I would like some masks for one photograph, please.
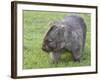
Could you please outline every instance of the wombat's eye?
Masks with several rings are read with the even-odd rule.
[[[50,42],[52,42],[52,39],[47,40]]]

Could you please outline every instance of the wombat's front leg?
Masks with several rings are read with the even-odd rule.
[[[51,52],[50,55],[52,61],[50,62],[53,63],[58,63],[58,60],[60,56],[60,53],[58,52]]]

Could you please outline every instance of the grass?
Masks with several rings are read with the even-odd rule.
[[[91,18],[90,14],[78,14],[82,17],[83,17],[86,23],[87,27],[86,41],[85,48],[83,53],[83,57],[82,55],[80,62],[74,62],[72,58],[71,53],[66,52],[62,54],[58,64],[50,64],[50,60],[51,61],[49,57],[49,54],[44,52],[41,48],[43,39],[44,37],[44,35],[47,31],[49,29],[48,24],[50,21],[61,19],[65,16],[68,15],[70,15],[70,13],[53,12],[37,11],[23,11],[23,24],[24,22],[23,29],[24,31],[23,32],[24,36],[23,37],[24,42],[23,47],[24,52],[23,53],[23,69],[41,68],[45,68],[60,67],[70,67],[83,66],[87,66],[91,65],[91,59],[90,61],[91,56],[91,52],[90,47],[91,46],[90,41],[91,32],[90,29],[91,31],[90,23],[91,25],[90,21],[91,23]]]

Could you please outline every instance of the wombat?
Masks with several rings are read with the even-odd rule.
[[[84,48],[86,36],[86,25],[82,17],[75,15],[69,15],[71,16],[67,16],[65,17],[61,20],[51,22],[49,26],[50,26],[50,28],[46,34],[44,38],[42,46],[42,50],[48,52],[50,55],[53,63],[57,63],[61,53],[65,51],[70,51],[72,54],[74,61],[80,61],[80,58],[82,54]]]

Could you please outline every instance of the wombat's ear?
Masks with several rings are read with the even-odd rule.
[[[50,27],[54,25],[54,22],[49,22],[49,25]]]
[[[57,21],[51,21],[50,23],[49,21],[49,26],[52,27],[56,27],[57,25]]]

